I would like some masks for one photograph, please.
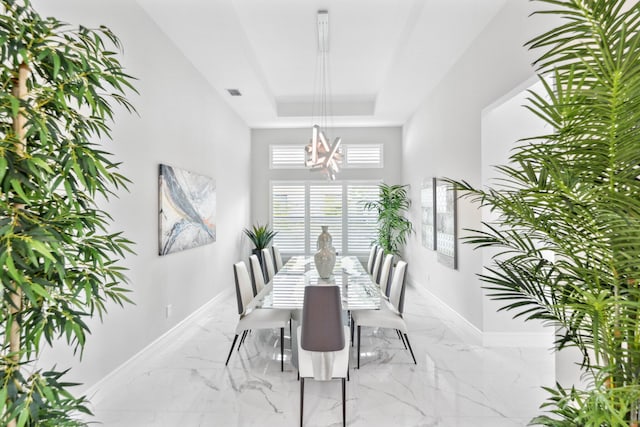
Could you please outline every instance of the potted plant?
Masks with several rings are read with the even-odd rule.
[[[75,418],[81,413],[89,413],[86,397],[73,397],[63,372],[54,369],[33,371],[28,362],[37,360],[44,342],[64,341],[82,354],[89,332],[87,319],[97,314],[103,316],[111,302],[122,304],[128,301],[123,268],[117,263],[130,249],[131,242],[117,232],[108,231],[111,217],[94,200],[99,197],[101,206],[117,188],[124,187],[129,181],[118,172],[118,165],[96,140],[110,138],[110,122],[114,113],[112,103],[134,110],[124,95],[132,86],[112,48],[120,46],[117,37],[106,27],[94,30],[82,26],[74,29],[54,18],[41,18],[27,0],[1,0],[0,27],[0,78],[4,89],[0,93],[0,243],[1,283],[0,327],[4,335],[0,349],[0,426],[59,426],[86,425]]]
[[[277,233],[270,229],[269,224],[261,225],[259,223],[249,228],[245,228],[243,231],[248,237],[254,246],[252,253],[260,253],[261,250],[268,247]]]
[[[542,406],[549,412],[534,419],[531,424],[550,426],[638,427],[640,392],[640,185],[638,168],[640,155],[640,4],[616,0],[537,0],[551,8],[541,12],[561,17],[561,24],[529,42],[530,47],[545,50],[535,63],[544,85],[544,93],[532,93],[528,108],[548,124],[549,134],[523,140],[514,150],[509,164],[500,167],[502,186],[486,190],[476,189],[464,182],[455,183],[467,196],[497,213],[499,218],[464,239],[475,246],[496,248],[498,253],[481,277],[487,284],[491,297],[504,303],[502,309],[511,311],[524,320],[537,319],[550,323],[557,330],[556,348],[573,347],[580,351],[583,359],[578,361],[586,386],[560,385],[548,388],[549,400]],[[546,82],[545,76],[553,77],[553,83]]]
[[[378,243],[383,249],[386,254],[399,255],[402,248],[406,243],[407,238],[413,231],[413,224],[404,216],[411,205],[411,201],[408,197],[408,185],[389,185],[382,182],[379,186],[379,199],[364,203],[364,208],[368,210],[372,210],[376,211],[378,217],[377,222],[378,226],[377,233],[377,237],[374,243]]]

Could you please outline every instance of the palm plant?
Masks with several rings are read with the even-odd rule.
[[[381,246],[386,254],[390,254],[399,255],[400,250],[406,243],[407,238],[413,231],[413,225],[404,215],[411,206],[411,202],[408,196],[408,185],[389,185],[382,182],[379,186],[379,199],[364,203],[364,208],[368,210],[373,210],[377,212],[378,218],[378,223],[377,238],[375,242]]]
[[[133,110],[123,94],[132,86],[114,54],[106,46],[119,47],[119,40],[105,27],[95,30],[83,27],[73,29],[54,18],[41,18],[27,0],[0,0],[0,141],[0,282],[0,329],[4,331],[4,338],[0,343],[0,426],[69,426],[87,424],[75,418],[81,412],[89,413],[85,397],[73,397],[61,371],[32,369],[28,363],[38,358],[43,341],[50,343],[62,337],[76,350],[83,351],[89,331],[86,319],[96,314],[103,315],[109,302],[123,303],[127,301],[123,268],[117,264],[132,244],[120,234],[107,231],[111,217],[94,202],[96,196],[105,201],[118,187],[125,187],[128,180],[117,172],[118,165],[91,138],[111,136],[108,124],[113,115],[112,102]]]
[[[556,336],[556,348],[575,347],[582,353],[580,364],[587,385],[584,390],[558,384],[548,389],[550,397],[543,407],[549,412],[534,419],[531,424],[550,426],[637,426],[640,392],[640,34],[640,5],[618,0],[536,0],[550,8],[537,13],[553,14],[563,19],[563,24],[529,41],[528,47],[544,51],[535,63],[544,85],[544,93],[531,93],[529,109],[549,125],[549,134],[523,140],[510,157],[510,163],[498,168],[502,176],[500,186],[483,191],[462,182],[456,183],[467,196],[498,213],[498,220],[485,224],[484,230],[472,230],[466,241],[480,248],[491,247],[499,249],[482,277],[492,298],[505,302],[502,308],[525,320],[540,319],[564,331]]]

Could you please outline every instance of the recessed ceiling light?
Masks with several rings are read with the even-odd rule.
[[[242,95],[239,89],[226,89],[231,96],[242,96]]]

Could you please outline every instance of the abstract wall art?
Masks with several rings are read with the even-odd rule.
[[[216,240],[216,185],[214,179],[164,164],[160,164],[159,171],[159,254],[164,255],[211,243]]]
[[[447,181],[440,179],[436,179],[436,247],[438,254],[438,261],[451,268],[457,269],[457,245],[456,204],[457,200],[455,187]]]
[[[432,250],[436,249],[435,218],[435,201],[434,186],[435,178],[428,178],[423,181],[421,191],[421,205],[422,245],[428,249]]]

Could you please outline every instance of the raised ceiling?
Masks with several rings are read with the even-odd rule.
[[[318,10],[327,10],[329,14],[329,51],[332,110],[331,124],[335,126],[384,126],[404,124],[424,99],[507,0],[171,0],[137,0],[143,8],[209,82],[251,128],[304,127],[312,125],[312,100],[315,91],[317,50],[316,14]],[[226,89],[239,89],[243,96],[232,97]]]

